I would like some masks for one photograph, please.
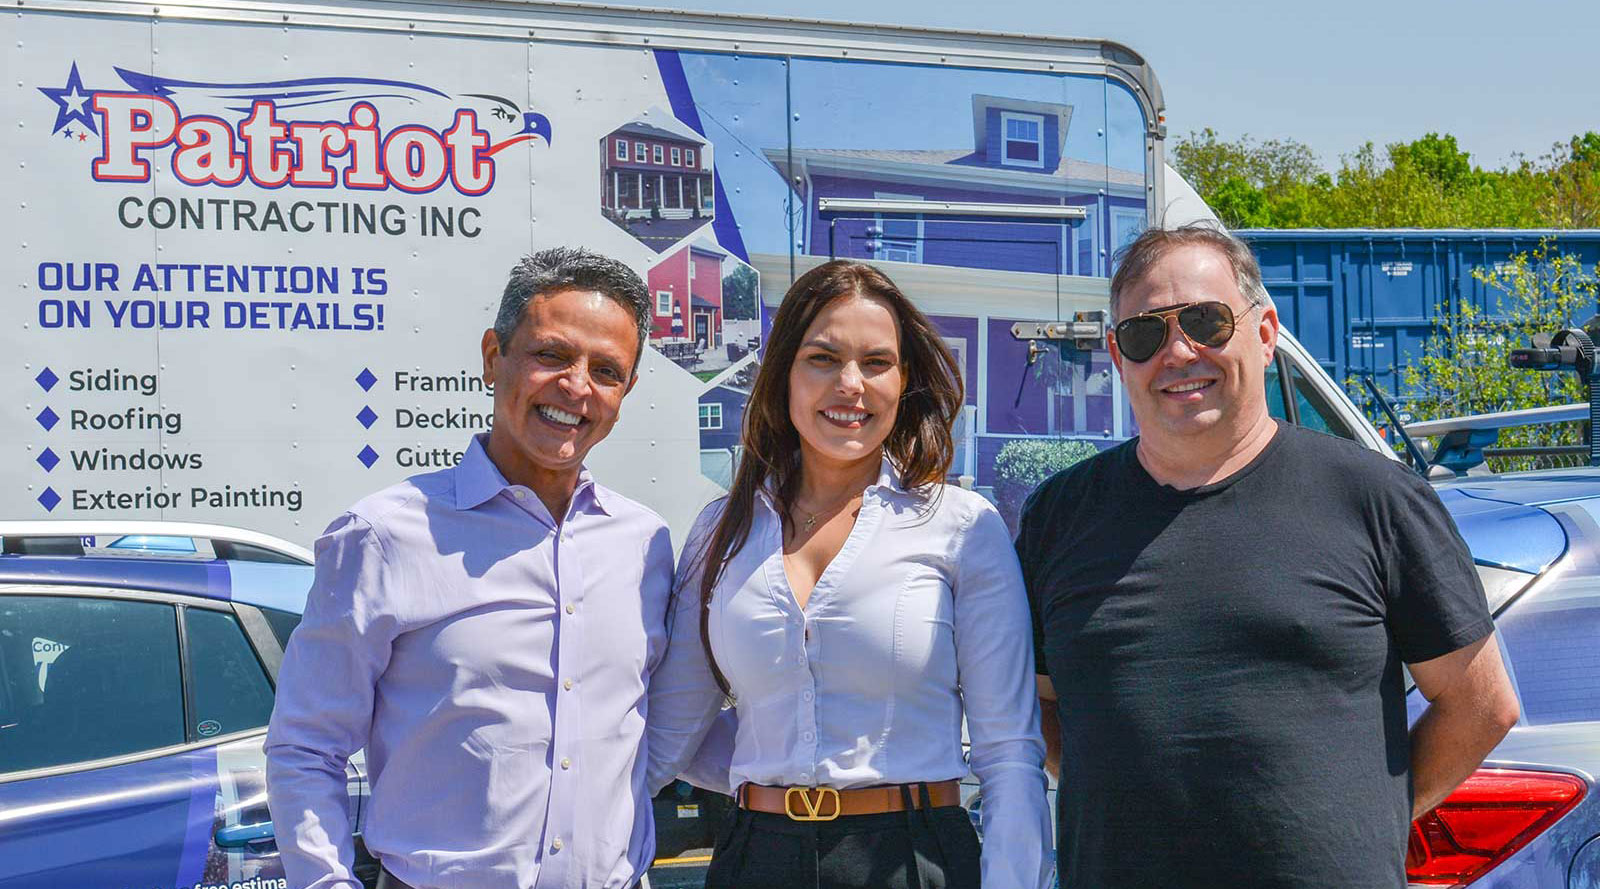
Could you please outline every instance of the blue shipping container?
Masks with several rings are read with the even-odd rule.
[[[1338,382],[1372,372],[1386,392],[1396,396],[1402,369],[1420,356],[1441,312],[1454,313],[1466,302],[1500,316],[1503,294],[1473,278],[1474,268],[1493,268],[1518,253],[1531,252],[1544,237],[1550,239],[1556,251],[1577,256],[1591,275],[1600,259],[1600,230],[1468,229],[1247,229],[1234,232],[1252,247],[1261,266],[1265,286],[1274,299],[1282,322]]]

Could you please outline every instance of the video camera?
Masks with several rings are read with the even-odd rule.
[[[1585,322],[1581,328],[1567,328],[1551,334],[1537,334],[1532,339],[1532,348],[1512,349],[1509,356],[1509,366],[1519,369],[1546,371],[1574,370],[1587,380],[1595,370],[1595,340],[1600,338],[1600,314]]]
[[[1587,433],[1590,466],[1600,466],[1600,417],[1600,371],[1595,364],[1596,351],[1595,341],[1600,338],[1600,315],[1595,315],[1578,327],[1566,328],[1551,334],[1537,334],[1532,339],[1532,348],[1512,349],[1507,362],[1512,368],[1541,371],[1574,370],[1586,384],[1589,403],[1589,423]]]

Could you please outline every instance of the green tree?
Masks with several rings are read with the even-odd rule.
[[[1022,507],[1028,495],[1041,483],[1056,473],[1098,453],[1099,449],[1088,441],[1069,439],[1016,439],[1004,445],[996,456],[994,494],[999,510],[1014,534]]]
[[[1596,280],[1575,256],[1558,254],[1547,241],[1496,268],[1474,269],[1473,276],[1496,292],[1498,305],[1487,308],[1464,302],[1453,311],[1443,306],[1420,360],[1402,371],[1403,390],[1412,394],[1407,408],[1416,420],[1423,420],[1587,401],[1587,391],[1575,373],[1512,370],[1508,364],[1510,349],[1527,346],[1534,335],[1585,322],[1596,307]],[[1501,430],[1498,447],[1574,444],[1581,442],[1581,423],[1564,423]],[[1491,458],[1490,467],[1497,471],[1573,464],[1571,459],[1543,457]]]
[[[1558,143],[1541,159],[1548,181],[1548,188],[1541,208],[1553,226],[1584,228],[1600,225],[1600,134],[1591,131],[1579,136],[1574,136],[1566,143]]]
[[[1322,170],[1310,148],[1289,138],[1258,142],[1247,136],[1228,141],[1209,128],[1174,140],[1171,150],[1172,163],[1230,227],[1539,227],[1562,228],[1600,226],[1600,134],[1589,132],[1558,144],[1535,160],[1519,156],[1495,171],[1476,167],[1452,134],[1428,133],[1412,142],[1397,142],[1381,147],[1369,142],[1342,156],[1334,172]]]
[[[1397,143],[1391,146],[1389,151],[1391,162],[1396,166],[1409,165],[1447,190],[1463,185],[1477,172],[1470,162],[1470,154],[1460,150],[1453,135],[1441,135],[1430,132],[1422,138],[1407,144]]]
[[[1224,223],[1232,227],[1265,227],[1301,223],[1306,185],[1315,182],[1322,171],[1312,150],[1304,144],[1289,139],[1258,142],[1246,135],[1235,141],[1224,140],[1208,128],[1175,141],[1171,154],[1174,166],[1218,214]]]
[[[724,318],[728,320],[754,320],[758,319],[759,293],[759,275],[753,268],[740,262],[734,262],[732,271],[725,275],[722,282],[722,294]]]
[[[1270,227],[1276,223],[1267,195],[1262,189],[1252,185],[1243,178],[1236,175],[1228,177],[1210,196],[1208,203],[1225,225],[1236,228]]]

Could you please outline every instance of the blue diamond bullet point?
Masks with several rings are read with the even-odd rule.
[[[379,458],[378,454],[370,445],[366,445],[357,455],[358,459],[369,469]]]
[[[50,472],[60,462],[60,458],[48,446],[35,460],[46,472]]]
[[[377,378],[370,369],[364,368],[360,374],[356,377],[356,381],[364,391],[370,391],[373,385],[377,382]]]
[[[46,431],[50,431],[59,420],[58,415],[54,413],[52,409],[47,407],[37,415],[36,420]]]
[[[41,387],[46,392],[50,391],[59,379],[51,370],[50,368],[46,367],[34,378]]]
[[[52,511],[59,503],[61,499],[60,495],[53,491],[53,488],[47,487],[43,493],[37,498],[39,503],[48,511]]]
[[[370,429],[373,424],[378,419],[378,415],[368,406],[365,406],[355,418],[366,428]]]

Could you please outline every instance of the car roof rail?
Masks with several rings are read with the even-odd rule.
[[[309,565],[313,563],[312,551],[281,538],[255,531],[217,524],[163,521],[0,521],[0,550],[7,554],[50,555],[113,555],[211,558],[251,562]]]
[[[1536,447],[1492,448],[1502,429],[1590,419],[1590,405],[1586,403],[1566,404],[1416,422],[1404,425],[1406,433],[1414,437],[1441,436],[1430,461],[1432,465],[1445,467],[1460,476],[1484,463],[1487,456],[1527,456],[1561,454],[1589,454],[1588,445],[1557,445]]]

